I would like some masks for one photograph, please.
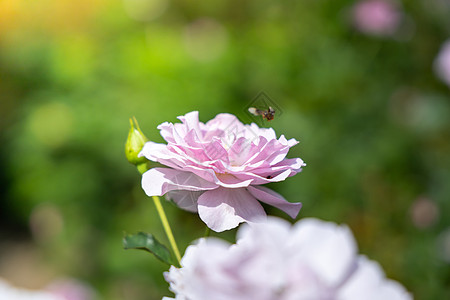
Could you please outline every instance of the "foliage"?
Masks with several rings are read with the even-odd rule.
[[[124,249],[135,249],[147,251],[153,254],[157,258],[163,262],[169,265],[177,265],[172,255],[165,245],[161,244],[152,234],[140,232],[133,235],[126,235],[123,240],[123,245]]]

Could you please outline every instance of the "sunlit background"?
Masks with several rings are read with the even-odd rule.
[[[301,174],[270,186],[291,201],[304,202],[299,218],[312,216],[348,224],[356,236],[361,252],[380,262],[389,277],[399,281],[419,299],[450,299],[450,61],[450,0],[381,1],[323,0],[287,1],[247,0],[188,1],[182,0],[0,0],[0,277],[19,287],[43,289],[63,281],[90,292],[74,300],[160,299],[170,293],[162,275],[168,268],[148,254],[121,248],[124,232],[148,231],[167,241],[152,203],[141,190],[139,173],[124,158],[124,145],[131,115],[137,118],[145,134],[154,141],[163,142],[155,126],[193,110],[199,110],[201,121],[206,121],[223,112],[233,113],[247,123],[246,109],[259,92],[264,91],[279,108],[277,118],[264,125],[301,142],[290,151],[289,157],[301,157],[308,165]],[[197,215],[182,211],[167,202],[165,206],[181,248],[202,235],[205,228]],[[283,213],[266,206],[268,213],[286,217]],[[231,241],[235,235],[233,231],[224,235]]]

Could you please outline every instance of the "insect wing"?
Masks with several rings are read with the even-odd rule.
[[[258,116],[262,113],[261,112],[260,110],[255,108],[256,107],[250,107],[248,110],[250,113],[256,116]]]

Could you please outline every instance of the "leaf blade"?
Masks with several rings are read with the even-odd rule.
[[[152,253],[156,258],[165,263],[169,265],[175,265],[174,260],[172,254],[168,249],[168,248],[158,241],[153,235],[149,233],[139,232],[140,233],[126,235],[123,239],[123,246],[125,250],[132,249],[143,250]]]

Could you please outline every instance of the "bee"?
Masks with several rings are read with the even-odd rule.
[[[262,110],[252,107],[251,107],[247,110],[252,114],[256,116],[262,116],[262,118],[267,120],[268,121],[272,120],[274,119],[275,111],[272,107],[268,106],[270,107],[266,110]]]

